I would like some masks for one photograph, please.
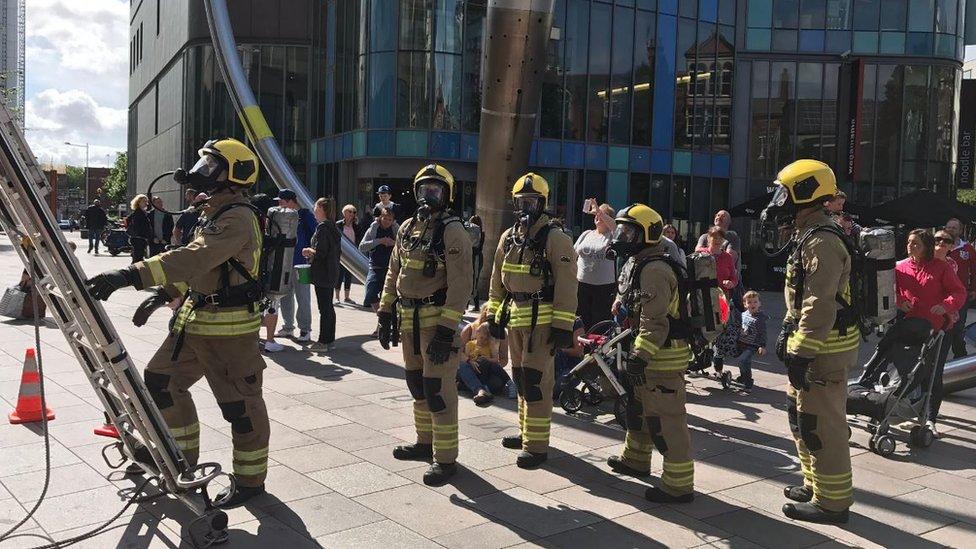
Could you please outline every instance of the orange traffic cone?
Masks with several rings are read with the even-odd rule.
[[[20,391],[16,408],[10,413],[8,417],[11,424],[18,424],[40,422],[46,416],[48,421],[55,419],[55,414],[50,408],[42,408],[40,389],[40,376],[35,355],[35,349],[27,348]]]

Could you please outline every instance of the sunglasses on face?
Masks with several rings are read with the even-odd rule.
[[[936,243],[941,244],[952,244],[953,240],[951,238],[945,237],[936,237],[935,239]]]

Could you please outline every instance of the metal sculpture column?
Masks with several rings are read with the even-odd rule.
[[[485,245],[488,255],[480,280],[479,290],[488,284],[492,261],[500,234],[511,222],[510,190],[515,180],[526,172],[540,104],[540,96],[546,61],[546,52],[551,30],[554,0],[490,0],[488,4],[483,63],[483,79],[476,203],[476,211],[484,223]]]

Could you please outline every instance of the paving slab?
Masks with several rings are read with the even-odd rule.
[[[444,497],[436,492],[416,484],[412,484],[356,498],[356,502],[430,539],[459,531],[489,521],[489,518],[465,505],[462,501]]]
[[[309,477],[343,495],[349,497],[354,497],[385,490],[409,484],[410,480],[369,462],[359,462],[354,464],[326,469],[308,474]]]
[[[390,520],[380,522],[346,530],[318,538],[317,540],[323,547],[367,549],[436,549],[442,546]]]
[[[471,508],[520,529],[541,537],[549,536],[562,532],[597,523],[603,520],[598,516],[520,487],[478,498],[470,504]]]
[[[306,537],[315,538],[337,532],[382,521],[384,517],[338,493],[330,493],[270,507],[266,510],[276,519]]]

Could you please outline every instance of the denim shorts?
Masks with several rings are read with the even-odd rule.
[[[365,286],[365,291],[364,306],[368,307],[379,301],[385,280],[387,269],[370,269],[367,274]]]

